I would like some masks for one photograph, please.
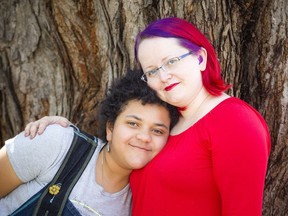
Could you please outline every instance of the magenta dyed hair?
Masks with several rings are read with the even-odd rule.
[[[171,17],[158,20],[153,22],[149,25],[141,32],[137,35],[134,50],[135,54],[136,62],[139,62],[138,56],[138,52],[139,44],[146,38],[158,37],[171,38],[177,38],[182,46],[197,53],[201,47],[205,48],[207,52],[207,63],[205,71],[202,71],[202,78],[203,84],[207,91],[211,94],[217,96],[232,86],[225,83],[221,76],[221,72],[220,65],[217,59],[215,51],[213,47],[206,37],[193,25],[185,20],[179,18]]]

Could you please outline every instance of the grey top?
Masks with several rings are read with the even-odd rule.
[[[5,142],[8,157],[17,175],[21,180],[24,183],[18,187],[4,198],[0,199],[0,216],[5,216],[11,213],[53,179],[63,160],[72,142],[74,134],[73,127],[64,128],[58,125],[50,125],[41,136],[37,136],[31,140],[22,133],[11,139]],[[129,185],[120,191],[112,194],[105,191],[96,181],[96,161],[100,151],[104,144],[100,139],[99,144],[94,154],[79,180],[70,194],[69,198],[82,215],[95,215],[124,216],[131,215],[131,193]]]

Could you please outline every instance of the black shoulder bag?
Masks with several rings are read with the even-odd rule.
[[[51,182],[17,209],[16,211],[11,214],[11,216],[30,215],[37,216],[48,215],[61,215],[66,204],[69,196],[73,188],[82,174],[90,160],[98,145],[97,138],[79,130],[77,127],[73,126],[74,130],[74,137],[71,146],[66,155],[62,164]]]

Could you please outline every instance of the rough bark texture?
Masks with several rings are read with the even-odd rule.
[[[127,67],[134,67],[133,45],[136,34],[148,23],[160,17],[177,16],[192,22],[211,40],[221,61],[224,76],[227,82],[232,83],[234,87],[227,93],[241,98],[251,104],[263,114],[271,130],[272,148],[266,182],[263,215],[288,215],[288,136],[288,4],[286,0],[201,0],[144,0],[132,1],[100,0],[20,0],[0,0],[0,139],[2,147],[5,140],[22,131],[25,124],[46,115],[63,115],[88,132],[97,134],[97,127],[95,117],[99,101],[103,97],[106,87],[117,77],[124,73]]]

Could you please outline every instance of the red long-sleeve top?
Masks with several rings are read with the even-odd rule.
[[[130,183],[133,195],[132,210],[134,216],[160,216],[179,215],[184,216],[188,215],[199,216],[260,216],[262,211],[262,203],[265,178],[270,147],[270,138],[268,128],[264,120],[258,112],[246,103],[236,98],[229,98],[222,102],[196,123],[181,134],[170,137],[165,147],[145,168],[135,171],[131,174]]]

